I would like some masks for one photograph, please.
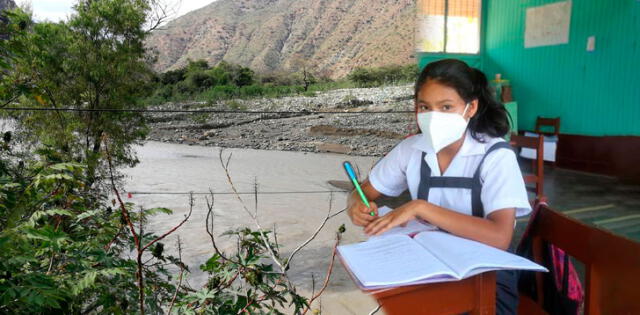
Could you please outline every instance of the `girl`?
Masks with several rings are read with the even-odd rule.
[[[428,64],[421,73],[416,83],[414,97],[417,121],[421,133],[405,139],[376,164],[361,187],[369,200],[375,200],[383,194],[389,196],[398,196],[408,188],[413,199],[382,217],[377,217],[377,204],[370,202],[371,210],[363,204],[356,192],[351,193],[348,200],[348,213],[353,223],[364,227],[364,232],[369,235],[377,235],[414,219],[421,219],[453,234],[505,250],[509,248],[515,224],[515,216],[525,215],[531,211],[522,176],[514,153],[502,138],[510,129],[506,110],[492,95],[486,76],[480,71],[459,60],[446,59]],[[516,275],[510,271],[498,271],[497,276],[497,302],[496,309],[498,314],[516,314],[518,301]],[[376,216],[370,216],[372,210]]]

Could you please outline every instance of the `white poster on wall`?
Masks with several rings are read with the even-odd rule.
[[[526,11],[525,36],[525,48],[563,44],[568,43],[569,39],[569,34],[571,15],[571,1],[563,1],[550,4],[528,8]]]

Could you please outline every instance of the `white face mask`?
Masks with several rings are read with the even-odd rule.
[[[468,121],[463,118],[467,110],[469,104],[467,104],[462,115],[455,113],[446,113],[434,111],[418,113],[417,116],[417,122],[429,146],[437,153],[442,149],[461,138],[467,127]]]

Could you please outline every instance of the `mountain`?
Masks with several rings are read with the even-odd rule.
[[[249,67],[260,72],[288,71],[300,69],[303,65],[318,74],[335,78],[344,76],[357,66],[380,66],[394,64],[406,65],[414,62],[415,0],[218,0],[203,8],[193,11],[170,22],[161,30],[154,31],[147,40],[147,46],[157,52],[156,70],[161,71],[176,69],[185,65],[188,60],[205,59],[212,65],[223,60]]]
[[[15,2],[11,0],[0,0],[0,11],[7,9],[14,9],[16,6]]]

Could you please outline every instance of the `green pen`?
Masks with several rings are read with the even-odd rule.
[[[350,163],[351,162],[345,161],[343,164],[348,176],[351,180],[354,186],[358,192],[361,199],[365,205],[370,209],[370,205],[366,197],[359,184],[355,173]],[[371,210],[370,214],[371,216],[375,216],[375,212]]]

